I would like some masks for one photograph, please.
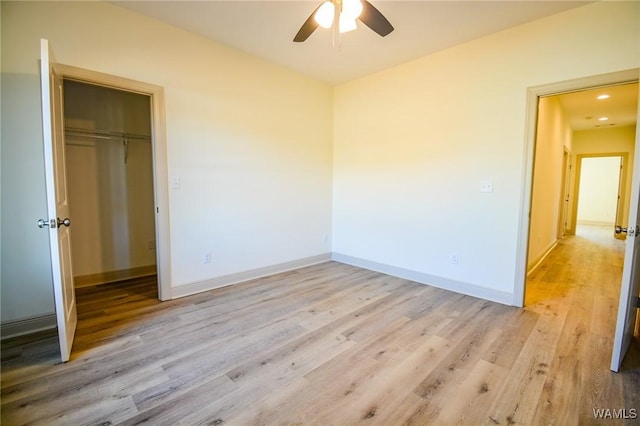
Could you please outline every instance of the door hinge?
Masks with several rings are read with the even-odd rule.
[[[638,297],[637,298],[636,303],[636,307],[640,309],[640,296]]]

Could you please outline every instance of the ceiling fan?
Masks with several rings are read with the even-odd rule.
[[[356,19],[358,19],[375,32],[383,37],[392,32],[394,28],[381,12],[366,0],[327,0],[315,9],[312,14],[308,17],[294,38],[293,42],[303,42],[315,31],[318,26],[325,28],[331,28],[335,21],[339,24],[334,26],[334,31],[338,31],[342,33],[356,29]]]

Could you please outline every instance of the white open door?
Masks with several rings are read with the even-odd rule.
[[[611,370],[617,372],[619,369],[633,337],[635,331],[636,317],[638,313],[638,303],[640,274],[638,270],[640,266],[640,238],[638,234],[640,230],[639,212],[640,208],[640,143],[640,126],[636,125],[636,146],[633,165],[634,165],[630,203],[629,224],[626,231],[627,235],[618,311],[611,364]],[[640,109],[638,115],[640,125]]]
[[[41,44],[41,72],[42,106],[45,172],[48,219],[41,219],[38,223],[41,228],[49,228],[53,286],[61,356],[63,363],[69,360],[77,322],[76,302],[71,262],[71,244],[69,228],[70,224],[66,182],[64,132],[63,123],[63,95],[62,78],[56,75],[54,68],[54,59],[47,40],[42,39]]]

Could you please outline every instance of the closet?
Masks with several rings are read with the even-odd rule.
[[[131,278],[156,274],[156,250],[150,96],[64,79],[65,162],[71,222],[72,260],[75,286],[80,287],[113,282]]]

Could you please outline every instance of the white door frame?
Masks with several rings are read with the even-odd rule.
[[[524,306],[530,221],[534,160],[538,113],[538,101],[540,97],[561,94],[606,86],[638,82],[640,69],[634,69],[588,77],[532,87],[528,89],[525,122],[524,167],[520,214],[520,222],[518,232],[518,240],[516,258],[515,285],[512,305],[522,307]]]
[[[152,152],[155,211],[157,277],[158,281],[158,299],[163,300],[172,299],[171,283],[170,228],[168,186],[167,149],[166,142],[164,100],[164,91],[162,87],[138,81],[57,63],[54,68],[64,78],[125,91],[133,92],[150,96],[151,110]]]
[[[563,146],[562,172],[561,177],[561,183],[560,206],[557,231],[557,239],[563,238],[566,233],[567,225],[569,191],[571,176],[571,155],[566,146]]]

